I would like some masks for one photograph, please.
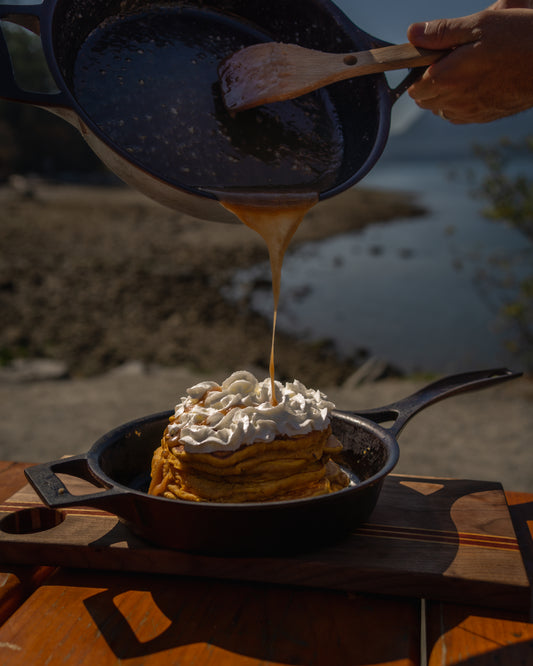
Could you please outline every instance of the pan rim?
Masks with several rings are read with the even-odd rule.
[[[138,496],[144,500],[164,502],[197,510],[222,511],[280,510],[286,508],[335,502],[354,493],[358,493],[383,481],[395,467],[399,459],[399,446],[394,436],[381,426],[373,421],[359,415],[355,412],[348,414],[332,413],[332,421],[335,419],[361,426],[374,435],[384,444],[388,453],[388,457],[384,465],[374,474],[356,485],[347,487],[331,493],[312,497],[273,501],[257,502],[204,502],[179,499],[172,499],[153,495],[126,485],[113,479],[103,471],[100,462],[103,453],[116,442],[129,433],[134,433],[136,428],[159,421],[165,422],[174,411],[169,410],[155,413],[126,422],[107,433],[97,440],[85,455],[91,475],[109,489],[113,488],[122,491],[124,495]]]
[[[79,101],[73,86],[67,82],[56,55],[56,38],[57,28],[55,18],[57,7],[63,0],[51,0],[48,11],[43,12],[41,29],[43,48],[46,54],[48,65],[58,86],[68,101],[69,106],[89,132],[120,158],[136,169],[172,188],[176,188],[190,195],[217,201],[217,195],[208,188],[177,182],[172,182],[164,173],[149,167],[141,159],[131,155],[123,145],[112,138],[103,130]],[[390,116],[392,104],[385,74],[371,75],[376,84],[376,106],[379,116],[378,129],[372,149],[365,160],[354,173],[318,192],[319,201],[328,199],[344,191],[365,177],[380,157],[386,145],[390,128]],[[353,40],[364,38],[371,44],[375,39],[356,25],[330,0],[320,0],[349,38]],[[204,13],[218,14],[224,17],[229,17],[246,26],[247,18],[222,9],[218,10],[211,5],[205,7],[187,2],[182,7]],[[270,31],[260,26],[253,27],[264,35],[266,41],[274,39]],[[338,86],[349,86],[354,84],[348,81],[334,84]],[[154,0],[153,6],[161,4]],[[115,18],[121,14],[117,13],[111,16]],[[175,8],[173,3],[169,8]]]

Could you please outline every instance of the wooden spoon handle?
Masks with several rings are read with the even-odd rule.
[[[313,63],[315,67],[319,65],[321,70],[319,76],[326,78],[333,82],[347,79],[357,76],[383,72],[392,70],[422,66],[428,66],[444,55],[447,51],[433,50],[426,50],[418,48],[409,43],[387,46],[351,54],[329,54],[322,53],[322,62],[320,66],[318,60]],[[319,73],[315,70],[315,75]]]
[[[391,70],[430,65],[446,52],[418,49],[409,43],[383,47],[361,52],[343,54],[322,52],[292,44],[270,42],[257,44],[245,48],[224,61],[219,69],[224,100],[229,111],[242,110],[265,104],[294,98],[332,83],[359,76]]]

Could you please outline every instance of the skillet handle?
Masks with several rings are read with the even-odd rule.
[[[461,393],[483,389],[522,376],[522,373],[516,373],[504,368],[469,372],[448,376],[432,383],[407,397],[383,407],[355,412],[357,415],[370,419],[377,423],[393,421],[392,427],[386,428],[393,436],[397,436],[412,417],[425,408],[441,400]]]
[[[395,88],[390,89],[390,92],[392,103],[396,102],[403,93],[414,83],[421,78],[425,71],[426,71],[427,67],[417,67],[409,70],[408,74],[404,78]]]
[[[56,474],[63,473],[95,483],[96,482],[89,471],[87,458],[84,454],[37,465],[25,469],[25,474],[28,480],[43,502],[50,508],[58,508],[70,506],[85,505],[95,507],[105,504],[110,497],[125,494],[121,490],[110,488],[102,491],[80,495],[72,495]]]
[[[428,66],[421,66],[409,69],[407,74],[397,86],[393,88],[389,88],[389,93],[393,104],[397,101],[402,94],[414,83],[421,78]],[[385,41],[369,35],[365,33],[372,41],[372,49],[391,46],[397,46],[389,41]],[[445,51],[441,51],[441,55],[445,55]]]
[[[64,93],[60,91],[48,93],[34,92],[22,89],[17,83],[12,66],[11,58],[4,35],[0,25],[0,98],[34,105],[46,108],[48,107],[69,106]],[[26,28],[40,36],[40,19],[46,3],[40,4],[18,5],[0,4],[0,20],[8,21]]]

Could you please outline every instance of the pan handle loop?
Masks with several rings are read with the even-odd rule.
[[[17,84],[8,47],[0,23],[0,98],[43,107],[69,106],[62,91],[46,93],[29,91],[23,89]],[[0,20],[8,21],[26,28],[40,36],[40,22],[43,9],[46,3],[24,5],[12,4],[0,5]]]
[[[370,419],[377,423],[395,421],[387,430],[394,436],[398,435],[413,416],[427,407],[443,399],[465,392],[474,391],[493,386],[506,381],[520,377],[522,373],[516,373],[504,368],[493,369],[469,372],[448,376],[430,384],[411,395],[381,408],[357,411],[357,415]]]
[[[56,473],[63,473],[96,483],[89,470],[87,456],[83,454],[33,466],[25,469],[25,474],[28,480],[43,502],[50,508],[58,508],[70,506],[86,505],[95,507],[106,503],[111,496],[123,495],[124,491],[114,488],[110,488],[100,491],[83,495],[72,495]]]
[[[390,89],[390,92],[392,103],[396,102],[403,93],[414,83],[421,78],[425,71],[426,71],[427,67],[417,67],[409,70],[408,74],[404,78],[395,88]]]
[[[421,78],[427,68],[426,66],[409,69],[407,74],[394,89],[389,87],[389,93],[393,104],[397,101],[402,94],[414,83]],[[371,48],[377,48],[391,46],[395,45],[392,42],[379,39],[375,37],[371,37],[372,42],[371,44]]]

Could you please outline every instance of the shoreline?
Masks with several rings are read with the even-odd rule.
[[[240,223],[228,224],[201,221],[168,209],[125,187],[94,187],[37,184],[31,196],[23,196],[5,187],[0,189],[0,203],[6,212],[6,220],[0,228],[0,244],[11,249],[0,268],[1,306],[7,326],[0,329],[0,349],[4,363],[17,358],[46,358],[65,363],[69,377],[93,377],[133,360],[163,366],[186,366],[195,371],[226,370],[247,366],[268,368],[272,325],[260,315],[250,311],[245,302],[232,303],[223,298],[220,292],[237,270],[268,260],[265,243],[257,234]],[[309,212],[289,246],[288,253],[302,243],[364,228],[374,222],[393,222],[396,218],[421,215],[425,212],[409,194],[355,188],[319,204]],[[341,359],[329,339],[306,342],[280,331],[276,337],[277,374],[282,378],[297,377],[308,383],[341,384],[366,358],[365,349],[353,359]]]
[[[171,409],[187,388],[203,379],[221,380],[239,367],[267,375],[271,330],[269,322],[225,302],[217,293],[236,269],[267,259],[263,241],[243,225],[226,225],[198,221],[168,210],[126,188],[41,187],[29,198],[0,187],[0,204],[7,215],[0,229],[2,245],[9,249],[0,266],[0,301],[3,323],[0,341],[4,368],[0,366],[0,456],[5,460],[40,462],[87,451],[102,434],[133,418]],[[533,428],[533,380],[524,378],[500,386],[444,401],[415,417],[400,438],[401,458],[395,473],[500,481],[507,490],[533,492],[533,457],[529,434]],[[362,366],[365,357],[342,363],[326,340],[308,344],[284,335],[276,336],[277,379],[296,378],[325,392],[339,409],[354,410],[384,406],[413,393],[427,383],[426,378],[384,377],[388,368]],[[383,222],[424,212],[408,195],[356,189],[315,207],[304,222],[292,245],[362,228],[375,221]],[[17,362],[8,364],[10,349]]]

